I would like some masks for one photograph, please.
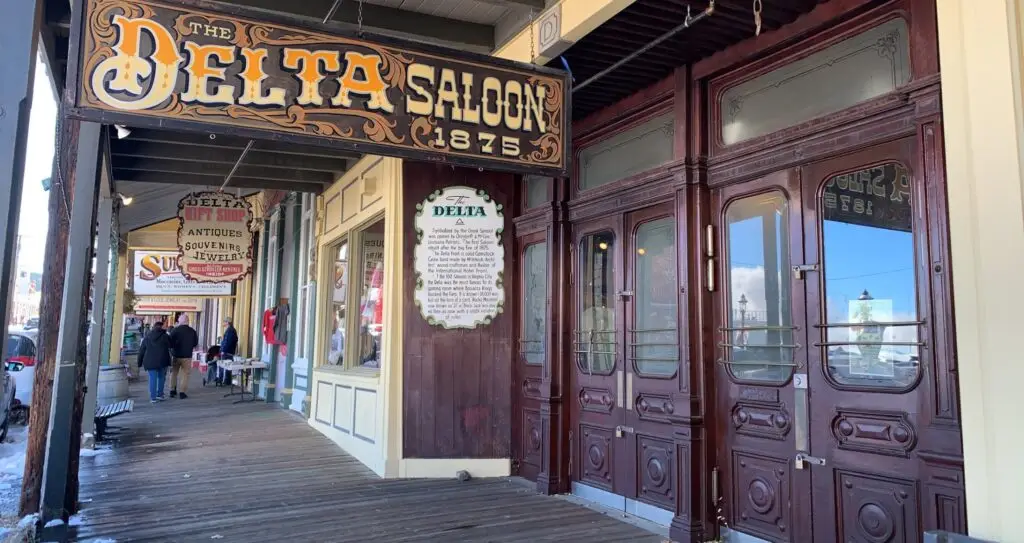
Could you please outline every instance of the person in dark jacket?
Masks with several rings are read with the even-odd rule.
[[[171,386],[170,397],[175,398],[186,399],[191,369],[193,353],[199,342],[198,333],[189,326],[189,320],[187,315],[183,314],[178,318],[178,325],[171,330],[169,337],[172,354]]]
[[[163,390],[167,369],[171,364],[170,340],[166,332],[163,328],[163,322],[154,323],[151,330],[143,340],[138,353],[138,366],[146,368],[149,378],[149,389],[151,404],[163,400]]]
[[[233,321],[231,317],[225,317],[224,322],[226,327],[220,345],[220,360],[232,360],[237,350],[238,338],[237,332],[233,325]],[[218,368],[218,376],[217,385],[230,385],[232,377],[230,370],[225,370],[222,368]]]

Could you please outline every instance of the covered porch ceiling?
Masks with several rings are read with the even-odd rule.
[[[218,190],[233,170],[227,190],[249,194],[259,190],[278,190],[320,193],[361,158],[362,154],[306,145],[297,145],[267,140],[256,140],[242,161],[238,162],[250,140],[246,138],[162,129],[147,129],[128,126],[126,131],[110,130],[110,160],[112,180],[116,191],[133,202],[119,211],[123,232],[161,222],[176,215],[178,201],[188,193],[197,190]],[[489,53],[502,45],[528,24],[532,17],[556,0],[354,0],[342,0],[330,16],[328,24],[355,30],[361,19],[363,28],[370,32],[481,53]],[[45,0],[41,47],[43,58],[51,74],[56,96],[62,96],[67,74],[71,17],[70,0]],[[321,23],[331,12],[336,0],[221,0],[221,3]]]
[[[572,113],[575,120],[582,119],[631,95],[671,75],[676,68],[704,59],[733,45],[756,38],[752,0],[715,0],[713,14],[676,33],[627,63],[583,88],[574,91],[572,97]],[[561,57],[550,60],[548,66],[560,68],[569,65],[575,85],[579,85],[624,58],[648,45],[680,25],[686,20],[688,5],[692,16],[696,16],[708,7],[709,0],[637,0],[567,49]],[[820,6],[852,3],[844,0],[765,0],[763,4],[761,36],[790,23]],[[880,2],[862,1],[863,10]]]

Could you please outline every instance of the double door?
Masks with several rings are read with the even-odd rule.
[[[671,437],[672,391],[677,391],[680,368],[678,256],[676,221],[671,203],[574,225],[572,290],[575,294],[573,353],[572,450],[571,465],[575,494],[662,524],[670,524],[678,497],[675,450]]]
[[[908,138],[835,159],[785,171],[717,191],[713,201],[719,217],[713,262],[717,263],[716,316],[719,359],[715,365],[718,488],[723,492],[721,504],[729,528],[767,541],[822,542],[920,541],[924,502],[919,453],[928,430],[927,395],[934,389],[933,350],[929,348],[931,312],[927,210],[923,209],[924,190],[914,176],[915,143]]]

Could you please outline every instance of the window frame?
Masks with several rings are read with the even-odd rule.
[[[532,233],[518,239],[520,256],[519,277],[520,294],[519,299],[521,306],[518,322],[518,340],[517,345],[519,362],[529,367],[543,367],[547,365],[550,353],[548,332],[551,325],[550,310],[550,294],[552,286],[550,279],[545,277],[544,299],[544,328],[540,339],[542,359],[539,364],[528,361],[527,353],[526,326],[527,291],[525,267],[527,262],[526,255],[530,248],[539,245],[544,245],[544,252],[545,269],[550,276],[551,267],[550,248],[545,232]],[[536,340],[530,340],[531,345]]]

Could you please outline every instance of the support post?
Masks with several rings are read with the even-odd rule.
[[[43,525],[54,519],[66,520],[70,512],[65,502],[71,476],[77,480],[77,473],[70,473],[69,464],[75,459],[73,466],[77,469],[77,459],[69,458],[73,450],[77,456],[79,435],[73,435],[76,394],[81,383],[79,379],[80,348],[84,342],[85,307],[88,299],[88,276],[90,268],[97,195],[99,184],[100,149],[102,127],[98,123],[82,122],[79,133],[73,201],[65,266],[65,278],[62,301],[63,309],[60,321],[50,418],[43,472],[41,519]]]
[[[0,230],[0,312],[0,330],[7,330],[16,264],[17,239],[31,104],[36,61],[37,44],[42,12],[42,0],[23,0],[4,7],[4,17],[0,19],[0,51],[4,51],[4,61],[0,70],[0,163]],[[3,380],[0,378],[0,398],[3,398]]]
[[[87,414],[94,413],[96,409],[99,368],[101,364],[102,340],[105,334],[107,284],[109,276],[108,271],[110,266],[111,242],[110,230],[112,222],[113,202],[111,198],[102,198],[99,203],[97,217],[97,243],[93,284],[93,301],[90,321],[91,325],[87,363],[85,388],[85,399],[82,422],[82,446],[88,448],[94,447],[94,419]]]

